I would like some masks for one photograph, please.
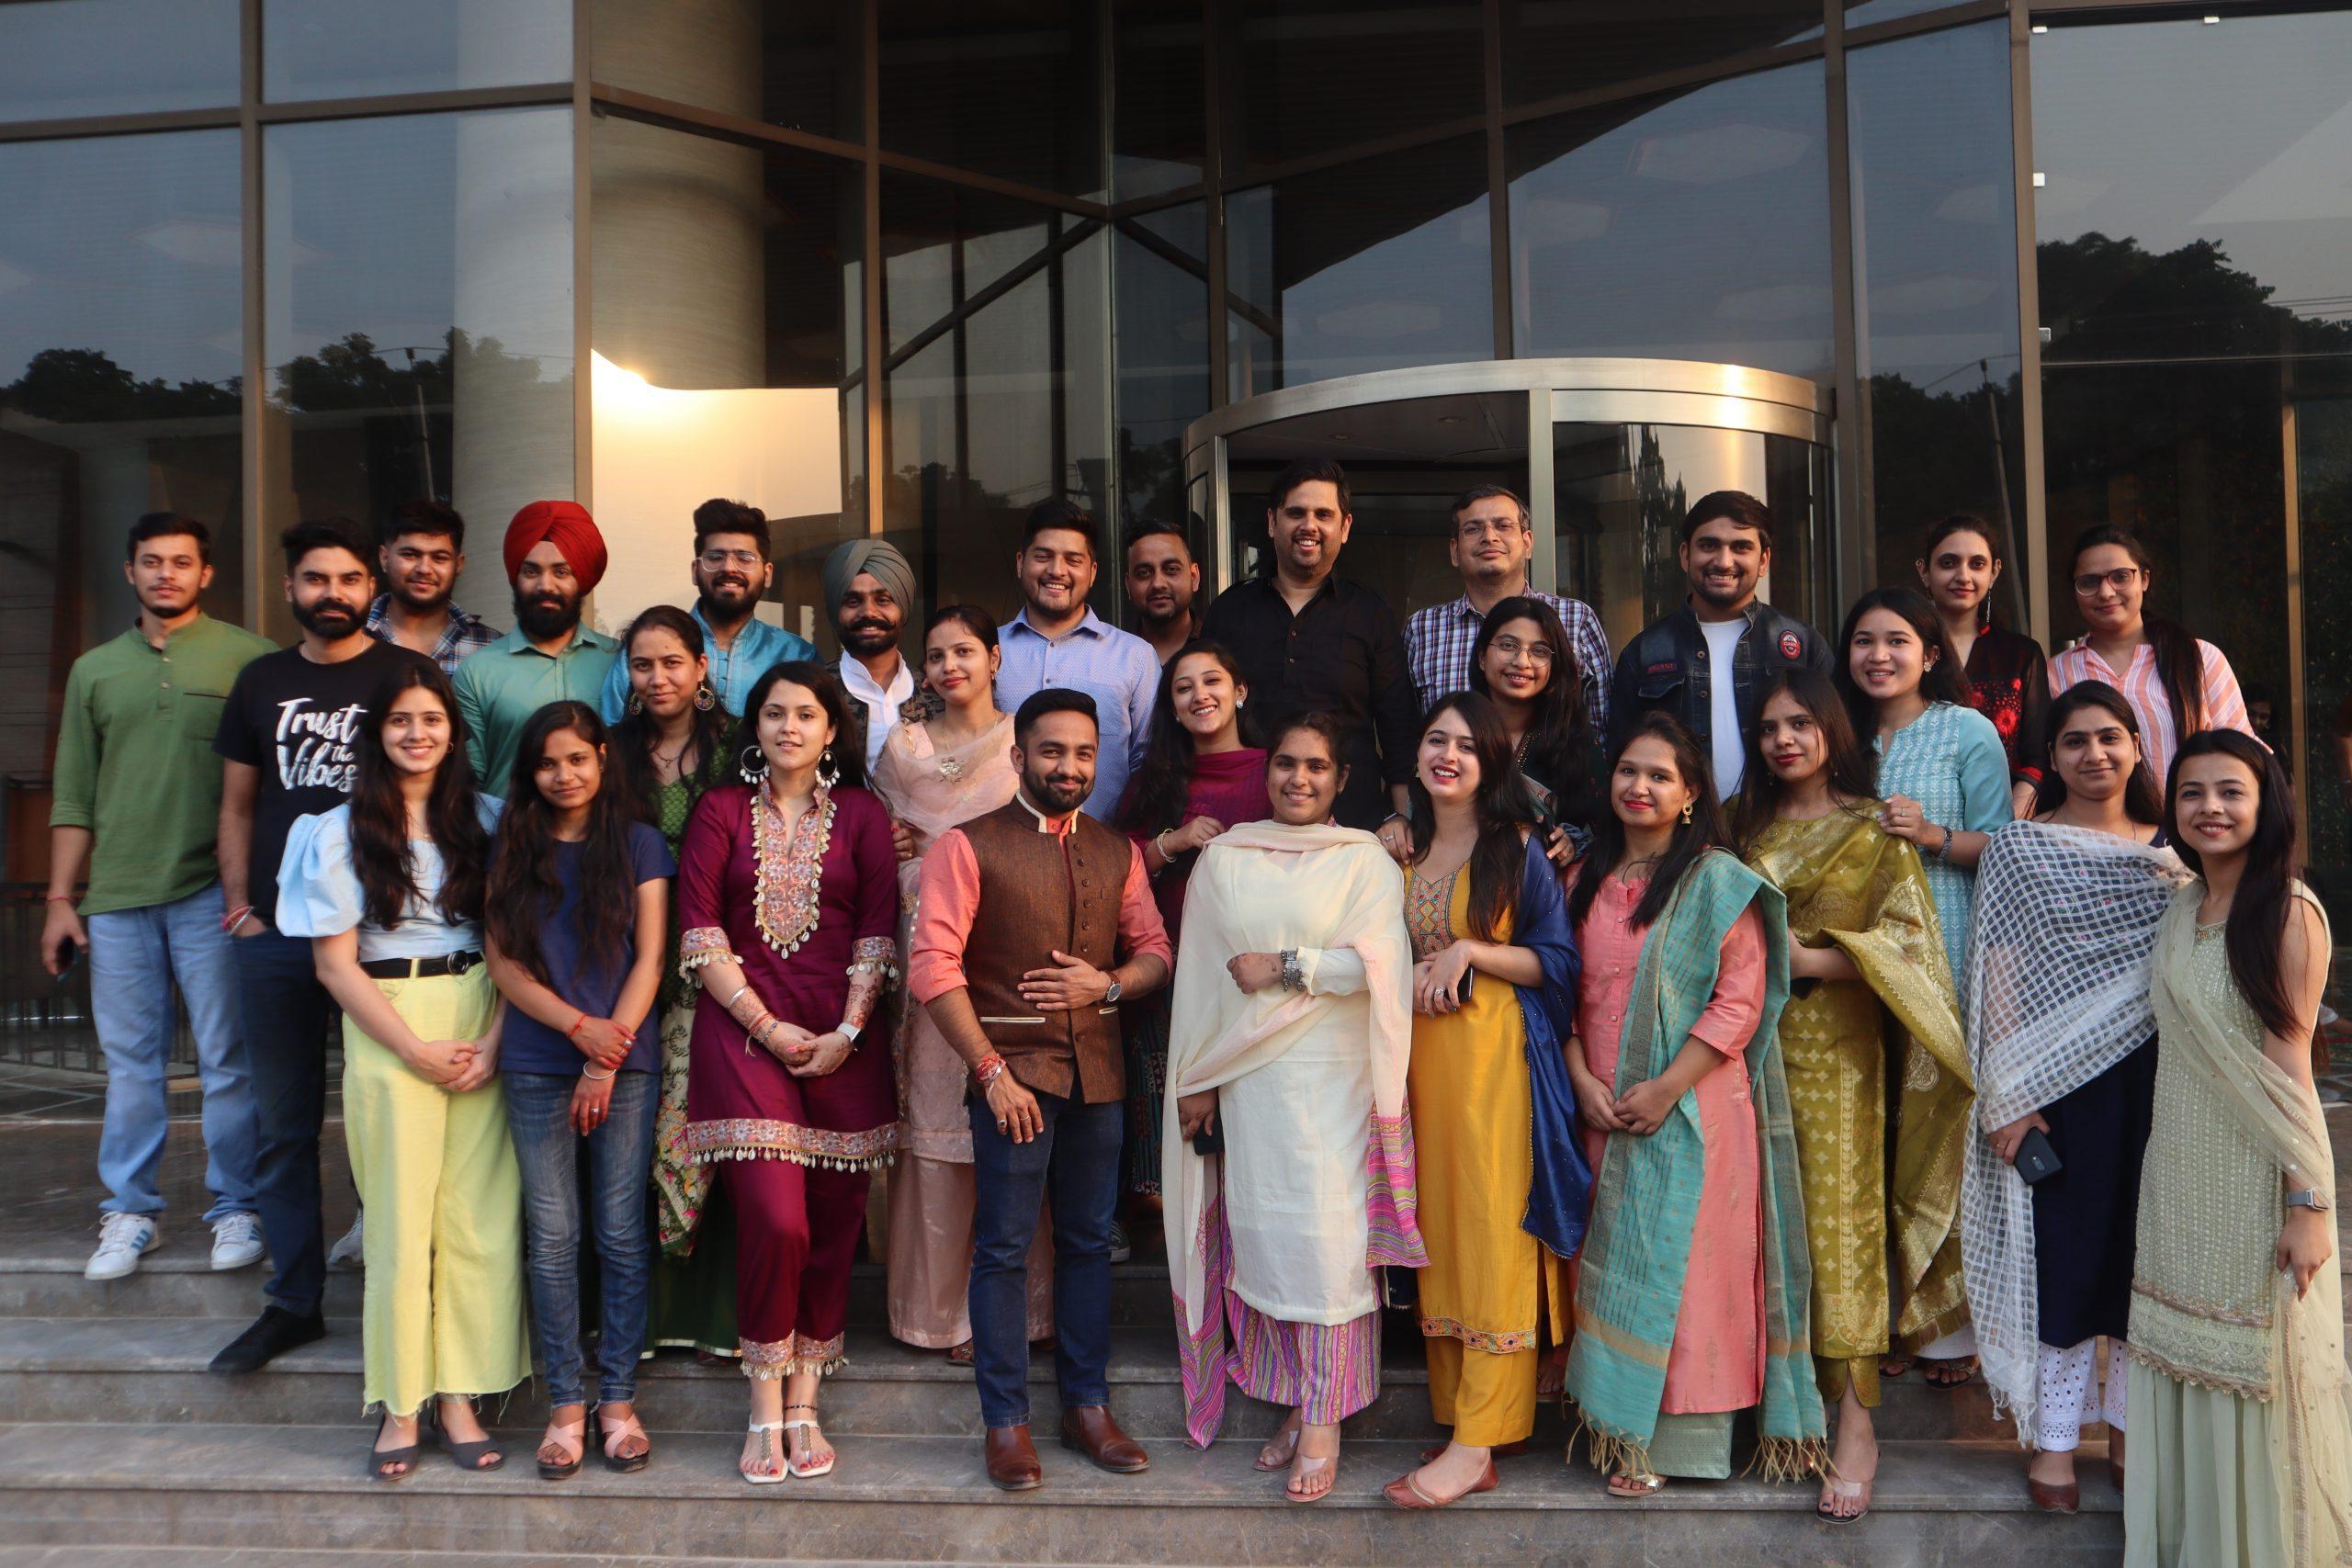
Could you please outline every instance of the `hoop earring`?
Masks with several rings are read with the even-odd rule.
[[[1689,826],[1692,819],[1694,803],[1687,801],[1679,814],[1681,825]]]
[[[841,769],[831,748],[829,744],[821,753],[820,762],[816,770],[816,781],[820,786],[830,789],[838,783],[841,775]]]
[[[695,708],[700,711],[708,712],[717,705],[717,694],[707,682],[698,685],[694,701]]]
[[[745,784],[757,784],[767,779],[769,769],[767,761],[758,746],[746,746],[739,759],[739,774]],[[754,758],[759,759],[756,769],[752,763]]]
[[[625,704],[625,713],[630,716],[636,716],[642,713],[643,709],[642,698],[639,693],[632,689]]]

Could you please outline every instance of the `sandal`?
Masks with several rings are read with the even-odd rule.
[[[457,1468],[470,1472],[484,1473],[501,1469],[505,1461],[502,1443],[492,1436],[470,1441],[458,1440],[450,1436],[441,1423],[437,1411],[432,1427],[435,1441],[448,1453]],[[470,1409],[470,1400],[463,1401]]]
[[[1288,1423],[1265,1443],[1253,1461],[1253,1468],[1261,1472],[1270,1472],[1289,1467],[1296,1458],[1301,1432],[1300,1427],[1295,1424],[1297,1418],[1295,1415]]]
[[[1951,1359],[1927,1359],[1921,1375],[1928,1386],[1947,1391],[1962,1386],[1974,1380],[1978,1368],[1977,1357],[1971,1356]]]
[[[1444,1508],[1469,1496],[1494,1489],[1498,1483],[1498,1477],[1490,1457],[1484,1472],[1477,1481],[1452,1498],[1440,1499],[1423,1491],[1418,1484],[1419,1469],[1389,1483],[1383,1489],[1383,1495],[1395,1506],[1410,1511],[1426,1511]]]
[[[1908,1374],[1916,1363],[1916,1358],[1898,1356],[1889,1356],[1882,1359],[1880,1366],[1880,1374],[1883,1380],[1898,1380]]]
[[[1299,1455],[1296,1461],[1297,1468],[1285,1485],[1283,1495],[1288,1503],[1305,1505],[1319,1502],[1330,1493],[1336,1481],[1337,1458]]]
[[[760,1435],[761,1440],[755,1461],[762,1468],[757,1472],[741,1469],[739,1462],[739,1472],[747,1483],[754,1485],[777,1484],[787,1479],[784,1470],[770,1472],[765,1468],[775,1462],[775,1440],[765,1435],[782,1430],[782,1423],[762,1423],[753,1419],[747,1427],[748,1433]]]
[[[568,1479],[577,1474],[581,1468],[584,1455],[585,1414],[582,1417],[560,1424],[551,1418],[540,1446],[537,1465],[539,1477],[550,1481]],[[550,1447],[567,1457],[560,1462],[551,1463],[543,1456]]]
[[[413,1440],[405,1446],[392,1449],[373,1448],[368,1460],[367,1472],[371,1479],[379,1482],[392,1483],[405,1480],[415,1472],[421,1445],[420,1441]],[[376,1439],[379,1442],[390,1417],[387,1415],[380,1419]],[[397,1470],[389,1468],[395,1465],[402,1467]]]
[[[949,1364],[961,1367],[971,1367],[974,1363],[975,1354],[972,1340],[967,1339],[948,1348],[945,1353],[945,1359]]]
[[[782,1425],[787,1446],[786,1471],[796,1480],[813,1480],[831,1473],[835,1467],[836,1456],[830,1449],[818,1450],[814,1437],[808,1440],[811,1455],[810,1461],[805,1465],[789,1458],[790,1433],[800,1430],[821,1434],[814,1416],[816,1409],[814,1404],[786,1404],[786,1411],[805,1410],[811,1414],[807,1417],[786,1419]],[[815,1456],[820,1451],[823,1457],[820,1462]]]
[[[650,1462],[651,1450],[650,1438],[634,1413],[614,1421],[604,1415],[606,1405],[600,1404],[596,1409],[604,1463],[608,1470],[625,1473],[643,1470]],[[635,1454],[622,1454],[616,1451],[617,1445],[633,1437],[646,1446]]]
[[[1531,1440],[1523,1440],[1495,1446],[1489,1450],[1490,1458],[1497,1460],[1518,1456],[1529,1451]],[[1441,1442],[1423,1449],[1419,1455],[1419,1463],[1424,1466],[1433,1462],[1446,1451],[1452,1444]]]
[[[1564,1393],[1566,1361],[1566,1348],[1555,1347],[1543,1358],[1539,1363],[1536,1391],[1539,1400],[1559,1399]]]
[[[1609,1476],[1605,1484],[1606,1495],[1613,1499],[1623,1501],[1639,1501],[1656,1496],[1665,1485],[1665,1477],[1656,1473],[1633,1474],[1619,1472]]]
[[[1826,1472],[1822,1481],[1822,1494],[1816,1504],[1816,1517],[1825,1521],[1839,1525],[1849,1525],[1860,1519],[1868,1511],[1874,1489],[1874,1481],[1852,1482]],[[1858,1504],[1851,1512],[1841,1511],[1837,1504]]]

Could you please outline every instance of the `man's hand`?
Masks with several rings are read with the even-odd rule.
[[[1084,961],[1057,950],[1049,953],[1055,966],[1026,971],[1017,989],[1027,1003],[1045,1011],[1066,1010],[1099,1004],[1107,993],[1110,982],[1108,976]]]
[[[1014,1077],[1009,1067],[999,1072],[985,1091],[986,1104],[995,1118],[1000,1132],[1008,1134],[1015,1144],[1024,1144],[1036,1138],[1042,1131],[1042,1113],[1033,1094]]]
[[[61,976],[65,970],[64,946],[69,942],[77,944],[84,953],[88,953],[89,938],[85,925],[74,905],[62,899],[52,899],[47,904],[40,947],[44,968],[53,976]]]

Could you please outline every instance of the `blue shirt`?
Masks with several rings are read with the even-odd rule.
[[[995,687],[999,708],[1012,714],[1027,697],[1047,687],[1079,690],[1094,698],[1098,709],[1099,740],[1094,785],[1081,808],[1099,820],[1111,821],[1125,794],[1128,778],[1142,761],[1161,671],[1151,645],[1136,636],[1107,626],[1090,608],[1076,627],[1052,640],[1030,626],[1024,611],[999,630],[1002,659]]]
[[[818,660],[817,649],[809,641],[754,615],[737,631],[731,647],[721,649],[697,602],[690,615],[704,634],[709,664],[709,682],[726,713],[740,717],[754,681],[775,664],[789,660]],[[605,682],[599,703],[601,716],[608,725],[617,723],[624,716],[629,687],[627,654],[624,649]]]
[[[388,930],[365,920],[364,891],[351,856],[349,805],[299,818],[288,834],[277,878],[277,900],[271,924],[285,936],[318,938],[356,930],[358,961],[432,958],[481,948],[480,928],[472,922],[451,923],[436,905],[447,870],[438,848],[429,840],[411,840],[413,895],[401,919]],[[494,830],[503,803],[492,795],[476,795],[477,816],[485,830]]]
[[[635,903],[631,899],[620,951],[608,964],[591,965],[583,955],[579,908],[582,843],[558,841],[553,845],[555,867],[561,890],[552,906],[543,910],[539,937],[540,978],[556,995],[594,1019],[611,1017],[634,961]],[[579,1076],[587,1059],[560,1032],[510,1006],[502,1036],[500,1068],[512,1072]],[[675,875],[674,862],[661,833],[649,824],[632,823],[629,840],[633,887]],[[660,1009],[657,997],[619,1070],[659,1071]]]

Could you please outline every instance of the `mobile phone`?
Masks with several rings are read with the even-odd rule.
[[[80,943],[69,938],[62,944],[61,951],[62,961],[54,980],[55,984],[62,986],[68,982],[82,956],[82,947]]]
[[[1220,1155],[1226,1150],[1221,1122],[1214,1122],[1193,1134],[1190,1141],[1194,1153],[1204,1156]]]
[[[2014,1168],[2022,1180],[2030,1185],[2041,1181],[2064,1168],[2046,1134],[2040,1128],[2030,1128],[2023,1137],[2017,1152]]]
[[[1458,1004],[1466,1006],[1470,1000],[1475,970],[1465,968],[1459,981],[1456,988]]]

